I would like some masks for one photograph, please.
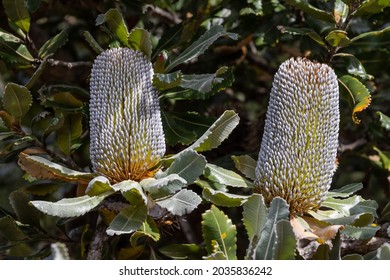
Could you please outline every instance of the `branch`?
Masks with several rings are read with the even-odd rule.
[[[89,246],[89,249],[87,257],[88,260],[101,260],[103,255],[104,245],[107,244],[107,243],[110,238],[111,237],[106,234],[106,226],[104,222],[100,222],[96,229],[96,230],[91,243]]]
[[[72,62],[68,62],[52,59],[48,59],[48,61],[47,61],[50,66],[62,66],[71,69],[77,67],[92,67],[92,62],[86,61]]]

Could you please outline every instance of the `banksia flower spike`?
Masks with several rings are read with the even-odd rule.
[[[90,153],[92,165],[95,172],[106,177],[114,183],[129,179],[138,181],[148,177],[152,177],[161,158],[165,152],[165,140],[162,125],[157,90],[152,86],[153,70],[151,63],[141,52],[126,48],[117,48],[105,51],[96,58],[92,67],[90,89]]]
[[[289,203],[291,213],[298,213],[302,214],[310,210],[317,210],[330,186],[332,178],[337,166],[336,159],[338,144],[339,116],[339,94],[337,78],[333,70],[327,65],[313,62],[303,58],[292,58],[282,64],[276,74],[274,80],[267,112],[263,137],[256,169],[256,191],[261,193],[267,202],[278,196],[284,199]]]

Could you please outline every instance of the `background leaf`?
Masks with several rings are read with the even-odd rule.
[[[32,97],[29,90],[25,87],[12,83],[8,83],[5,88],[3,99],[3,103],[6,110],[16,119],[20,121],[23,116],[27,113],[29,109],[32,104]]]
[[[138,50],[142,52],[149,60],[151,57],[152,49],[152,45],[149,32],[144,29],[140,28],[134,28],[136,29],[132,29],[128,37],[128,43],[134,50]]]
[[[386,115],[378,111],[377,112],[378,117],[379,115],[379,120],[381,124],[381,126],[385,129],[389,131],[390,129],[390,117],[389,117]]]
[[[226,258],[230,260],[234,260],[237,259],[236,254],[237,247],[236,246],[236,227],[232,223],[232,222],[223,212],[213,205],[212,205],[210,209],[205,212],[202,216],[202,234],[206,244],[206,248],[209,254],[216,253],[212,245],[213,241],[217,243],[220,249]]]
[[[2,1],[5,12],[7,15],[10,21],[19,27],[23,32],[28,33],[30,28],[30,16],[22,0],[4,0]]]
[[[96,25],[101,25],[105,23],[106,23],[111,32],[116,35],[117,38],[126,46],[131,48],[132,46],[129,44],[128,39],[130,34],[129,33],[126,25],[123,18],[122,14],[116,9],[110,9],[104,14],[100,14],[96,19]]]
[[[333,23],[335,20],[333,16],[329,13],[315,7],[306,1],[300,0],[286,0],[284,1],[291,5],[314,17],[314,18]]]
[[[38,52],[39,57],[44,58],[53,54],[67,42],[68,38],[67,32],[66,30],[62,30],[62,31],[52,38],[45,42]]]

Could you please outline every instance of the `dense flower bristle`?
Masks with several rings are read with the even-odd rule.
[[[105,176],[113,182],[118,182],[129,179],[138,180],[152,176],[156,166],[165,152],[165,140],[162,125],[157,92],[152,84],[153,70],[151,63],[144,56],[141,52],[126,48],[115,48],[103,52],[96,59],[92,67],[90,89],[90,151],[91,161],[95,172]]]
[[[337,78],[332,68],[324,64],[316,63],[303,58],[292,58],[283,63],[275,75],[268,108],[263,136],[256,171],[256,191],[262,193],[268,203],[275,197],[280,196],[288,202],[292,213],[304,213],[318,208],[330,186],[332,178],[337,166],[336,159],[338,144],[339,118],[339,92]]]

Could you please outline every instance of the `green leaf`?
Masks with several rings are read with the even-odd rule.
[[[170,197],[156,201],[157,204],[163,208],[167,209],[168,211],[174,215],[182,216],[183,215],[191,212],[201,203],[201,199],[194,191],[188,190],[183,189],[174,195]]]
[[[262,231],[259,237],[258,243],[252,245],[255,245],[254,250],[255,255],[251,258],[258,260],[270,260],[274,258],[275,251],[277,242],[278,242],[276,229],[277,227],[277,223],[282,220],[289,220],[289,207],[285,200],[277,197],[272,200],[268,213],[266,222]]]
[[[284,1],[295,7],[312,16],[316,19],[322,20],[327,22],[334,23],[335,19],[332,14],[317,8],[311,5],[308,1],[302,0],[286,0]]]
[[[348,46],[351,42],[347,35],[348,35],[346,31],[342,30],[334,30],[330,32],[329,33],[325,38],[325,39],[331,46],[340,48]]]
[[[352,54],[344,53],[338,53],[333,56],[335,56],[342,57],[346,64],[348,73],[355,76],[359,77],[365,80],[372,80],[374,77],[371,75],[367,74],[365,69],[361,62],[354,56]]]
[[[14,83],[8,83],[5,87],[4,95],[3,96],[3,100],[4,108],[16,119],[20,121],[25,115],[28,111],[32,103],[32,97],[30,91],[26,87],[18,85]]]
[[[10,241],[19,241],[27,239],[28,237],[20,228],[19,226],[14,220],[11,216],[5,216],[0,218],[0,233],[6,238]]]
[[[113,189],[109,181],[106,177],[102,176],[97,176],[90,181],[85,192],[88,196],[97,196],[107,192],[113,192]]]
[[[338,197],[344,198],[350,196],[363,188],[363,184],[361,183],[353,183],[344,186],[338,189],[333,189],[326,194],[325,198]]]
[[[390,131],[390,117],[389,117],[381,112],[377,111],[376,113],[379,117],[379,121],[380,121],[382,127],[387,130]]]
[[[159,179],[149,178],[145,179],[140,182],[142,187],[153,199],[157,199],[165,197],[175,193],[180,190],[187,185],[186,180],[176,174],[170,174]]]
[[[32,205],[42,212],[49,215],[65,218],[81,216],[91,211],[103,201],[110,193],[105,193],[98,196],[91,197],[87,195],[73,198],[65,198],[60,200],[56,202],[40,201],[38,200],[30,202]]]
[[[138,241],[140,238],[147,237],[157,242],[160,238],[160,233],[158,227],[153,219],[149,216],[147,216],[146,220],[145,220],[140,228],[135,232],[131,235],[130,242],[132,246],[132,247],[136,247],[138,245]]]
[[[163,73],[155,73],[155,74],[153,78],[153,85],[158,89],[161,91],[173,88],[179,86],[182,80],[182,76],[181,71],[176,71],[174,72],[165,74]]]
[[[356,227],[348,225],[346,225],[344,229],[342,231],[343,234],[349,237],[362,240],[372,238],[380,228],[381,227],[366,226],[368,227]]]
[[[281,25],[277,27],[281,32],[282,33],[287,33],[293,35],[299,35],[308,36],[313,40],[319,45],[323,47],[326,47],[326,45],[322,38],[318,33],[311,29],[307,28],[297,28],[285,26],[281,26]]]
[[[56,142],[58,146],[62,153],[66,155],[70,155],[75,148],[75,144],[77,144],[83,132],[82,125],[82,113],[69,113],[65,115],[64,122],[62,126],[56,132]]]
[[[220,76],[223,74],[229,69],[225,66],[220,68],[213,74],[201,74],[183,75],[181,81],[180,86],[183,88],[195,90],[203,93],[207,93],[211,91],[215,83],[216,84],[221,83],[224,79]]]
[[[242,155],[244,156],[233,156],[231,157],[235,163],[235,167],[245,176],[253,181],[257,178],[256,177],[255,171],[257,163],[254,159],[247,155]]]
[[[340,260],[341,258],[341,243],[342,245],[341,239],[341,235],[340,230],[338,230],[336,235],[332,241],[332,248],[329,256],[331,260]]]
[[[50,247],[51,247],[52,257],[53,260],[70,260],[69,251],[65,244],[58,242],[54,243],[52,243]]]
[[[131,47],[135,50],[139,50],[140,51],[150,60],[152,51],[152,45],[149,32],[144,29],[140,28],[134,28],[130,33],[128,38],[128,42]]]
[[[88,31],[84,31],[83,35],[85,39],[93,50],[98,54],[102,53],[104,50],[94,38]]]
[[[390,244],[386,243],[385,242],[377,251],[376,258],[379,260],[390,260]]]
[[[241,176],[234,172],[223,168],[213,164],[207,163],[203,174],[207,178],[212,181],[229,186],[238,187],[248,187],[247,185]]]
[[[329,198],[325,199],[322,203],[321,206],[330,208],[339,211],[342,215],[347,216],[350,214],[350,209],[356,205],[363,200],[361,196],[355,196],[345,199]]]
[[[5,12],[7,14],[9,21],[19,27],[24,33],[28,33],[30,28],[30,16],[24,4],[24,0],[4,0],[2,1]]]
[[[182,178],[185,179],[188,185],[192,184],[203,172],[206,165],[206,161],[205,157],[199,154],[193,150],[185,150],[178,155],[168,169],[164,172],[164,176],[172,174],[176,174]]]
[[[47,59],[43,59],[41,63],[40,63],[38,67],[35,71],[34,73],[28,81],[25,86],[27,89],[31,89],[32,86],[36,83],[43,72],[45,68],[47,63]]]
[[[386,152],[382,151],[376,147],[373,147],[373,148],[378,154],[382,163],[382,167],[387,170],[390,171],[390,152]]]
[[[364,260],[362,256],[358,254],[347,254],[349,255],[345,255],[342,259],[343,260]]]
[[[219,117],[201,137],[185,150],[172,157],[176,157],[185,151],[190,150],[195,150],[199,152],[208,151],[217,147],[228,137],[233,130],[239,123],[239,118],[237,114],[233,111],[228,110],[224,112],[222,116]]]
[[[202,235],[205,241],[206,245],[207,252],[211,254],[215,253],[213,242],[217,243],[219,248],[223,253],[226,258],[230,260],[237,260],[236,252],[237,248],[236,241],[237,241],[236,234],[236,229],[235,225],[233,225],[231,220],[220,210],[216,206],[212,205],[211,208],[202,214]]]
[[[34,225],[32,226],[40,227],[40,218],[42,217],[42,213],[32,206],[30,204],[31,198],[32,200],[32,195],[22,189],[17,190],[12,192],[9,196],[9,201],[16,215],[19,222],[25,224]]]
[[[260,237],[261,232],[265,225],[268,213],[268,210],[265,203],[262,195],[256,193],[249,197],[247,201],[243,207],[243,222],[249,238],[250,244]],[[248,248],[252,247],[249,244]],[[248,256],[250,253],[248,249]]]
[[[382,35],[382,34],[390,31],[390,26],[388,26],[382,29],[377,31],[373,31],[362,33],[351,39],[351,43],[353,43],[359,40],[364,39],[373,39],[369,37],[376,37]]]
[[[291,224],[288,220],[280,220],[276,225],[276,231],[277,241],[275,245],[273,259],[278,260],[294,260],[295,256],[295,252],[297,243]]]
[[[106,23],[110,31],[115,34],[118,39],[126,46],[128,47],[132,47],[129,43],[128,39],[130,34],[129,34],[128,30],[121,13],[116,9],[110,9],[104,14],[100,14],[96,19],[96,24],[97,26]]]
[[[232,194],[226,192],[215,190],[211,189],[213,188],[203,187],[202,197],[206,200],[217,206],[232,207],[236,207],[240,206],[244,204],[248,198],[248,196]]]
[[[68,39],[68,35],[66,31],[67,30],[62,30],[61,32],[52,38],[45,42],[43,46],[39,49],[38,53],[39,57],[44,58],[53,54],[66,43]]]
[[[357,17],[357,16],[368,15],[379,13],[383,12],[383,9],[390,6],[390,2],[387,0],[364,0],[359,7],[353,15]]]
[[[353,77],[348,75],[343,75],[339,80],[342,89],[344,89],[350,96],[352,100],[353,106],[352,119],[357,125],[361,121],[357,118],[356,113],[361,112],[367,108],[370,104],[371,100],[371,96],[369,92],[365,86],[357,79]]]
[[[330,249],[328,244],[320,244],[317,249],[315,253],[312,257],[311,259],[314,260],[329,260],[330,253]]]
[[[237,34],[226,32],[221,25],[215,25],[208,30],[197,40],[192,44],[177,57],[172,61],[170,65],[167,65],[166,72],[168,72],[177,66],[190,60],[195,58],[200,55],[204,53],[215,41],[221,37],[226,36],[234,40],[238,38]]]
[[[145,221],[147,217],[147,206],[143,204],[138,204],[140,205],[130,206],[123,208],[113,220],[110,224],[106,231],[107,234],[111,236],[115,235],[128,234],[133,232],[141,228]]]
[[[203,252],[202,247],[196,244],[170,244],[159,248],[159,252],[170,258],[180,260],[191,259],[189,260],[200,259],[203,254]]]
[[[35,183],[29,185],[24,188],[25,191],[31,194],[38,196],[44,196],[48,194],[52,193],[60,187],[60,186],[61,185],[50,182],[46,182],[42,183],[38,181],[38,183],[33,182]]]
[[[349,14],[349,5],[348,5],[341,0],[336,0],[334,6],[334,17],[336,22],[338,26],[340,26],[344,24]]]
[[[30,156],[22,153],[19,157],[19,164],[23,170],[24,170],[32,176],[38,179],[59,179],[63,181],[76,181],[80,180],[89,181],[95,177],[95,174],[76,171],[63,166],[52,162],[42,157],[36,156]]]

